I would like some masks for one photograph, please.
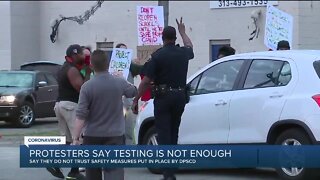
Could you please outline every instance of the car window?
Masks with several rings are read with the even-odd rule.
[[[287,85],[290,81],[292,77],[290,64],[287,62],[285,62],[280,73],[278,83],[279,86],[283,86]]]
[[[196,94],[196,90],[200,79],[201,75],[200,75],[195,78],[189,83],[190,88],[189,92],[190,90],[190,95],[195,95]]]
[[[233,89],[235,82],[236,79],[239,72],[244,61],[245,60],[237,60],[233,61],[229,61],[220,63],[212,67],[204,72],[201,78],[197,89],[196,94],[203,94],[219,92],[225,91],[229,91]]]
[[[47,80],[43,73],[39,73],[38,75],[37,73],[36,79],[36,83],[38,83],[42,81],[48,82],[47,81]]]
[[[280,74],[280,72],[284,63],[283,61],[269,60],[254,60],[252,63],[245,81],[244,87],[245,89],[250,88],[274,87],[279,85],[278,84],[278,78]]]
[[[56,79],[55,78],[52,74],[47,73],[46,75],[48,83],[48,85],[52,85],[50,86],[54,85],[57,85],[58,84]]]
[[[315,70],[319,78],[320,78],[320,61],[318,60],[317,62],[316,60],[313,64]]]
[[[32,87],[33,85],[34,78],[33,74],[29,73],[14,73],[0,72],[0,87]]]

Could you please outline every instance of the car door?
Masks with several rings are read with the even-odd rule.
[[[48,83],[44,73],[41,72],[36,74],[36,82],[35,97],[36,101],[35,108],[37,116],[38,117],[45,117],[49,112],[47,108],[49,106],[50,102],[49,103],[48,98],[50,95],[50,89],[51,89],[48,85]],[[41,84],[43,85],[38,84],[41,82],[45,82],[47,84]]]
[[[206,70],[190,82],[191,92],[190,102],[186,106],[182,118],[179,134],[179,144],[208,144],[227,143],[229,131],[229,126],[228,113],[230,100],[234,92],[232,91],[240,73],[241,68],[244,64],[244,60],[232,60],[230,61],[222,62],[213,66]]]
[[[290,60],[268,59],[254,59],[248,69],[247,74],[243,77],[243,81],[239,90],[235,92],[231,100],[229,117],[230,121],[230,126],[229,143],[261,143],[266,142],[268,132],[273,123],[279,120],[281,112],[284,106],[287,97],[291,94],[296,82],[293,75],[297,73],[294,62]]]
[[[45,73],[46,78],[48,83],[48,91],[49,95],[46,100],[48,102],[48,106],[46,107],[48,114],[44,115],[47,117],[51,117],[55,116],[54,108],[56,101],[58,97],[58,84],[56,79],[53,74],[49,73]]]

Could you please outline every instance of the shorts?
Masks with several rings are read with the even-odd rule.
[[[56,116],[58,119],[58,124],[60,132],[60,135],[65,136],[66,136],[66,141],[70,143],[72,143],[73,142],[72,135],[74,128],[76,117],[76,115],[77,103],[72,102],[68,101],[59,101],[61,102],[56,102],[54,109]]]

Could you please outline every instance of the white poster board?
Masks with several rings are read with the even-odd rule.
[[[277,43],[282,40],[287,40],[289,43],[291,47],[292,45],[293,31],[293,17],[290,15],[270,5],[267,6],[266,18],[265,31],[264,44],[269,48],[273,50],[277,50]]]
[[[164,19],[163,6],[137,6],[137,20],[138,40],[138,46],[149,45],[162,45],[162,33],[164,26]]]
[[[109,73],[114,75],[115,74],[122,74],[125,79],[127,80],[131,63],[132,57],[132,50],[130,49],[114,48],[112,54],[110,63],[109,68]]]

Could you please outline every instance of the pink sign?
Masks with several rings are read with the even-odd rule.
[[[138,44],[139,46],[148,45],[162,45],[162,33],[164,26],[164,21],[163,6],[137,6],[137,18],[138,38]]]

